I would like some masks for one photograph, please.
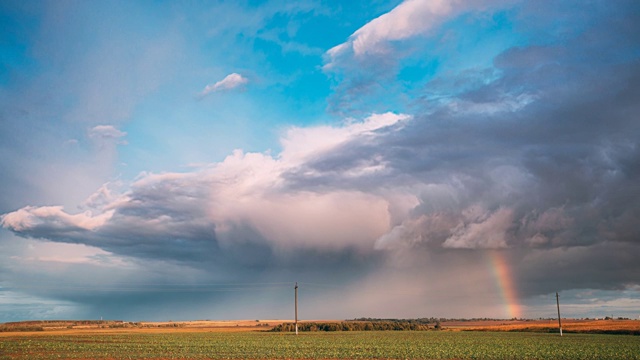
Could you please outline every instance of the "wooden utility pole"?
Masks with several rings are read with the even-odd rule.
[[[295,291],[295,332],[297,336],[298,334],[298,285],[296,281],[294,289]]]
[[[557,292],[556,293],[557,306],[558,316],[558,320],[559,326],[560,336],[562,336],[562,331],[561,318],[559,304],[559,296]]]

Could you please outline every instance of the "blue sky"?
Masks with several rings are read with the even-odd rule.
[[[640,8],[634,1],[536,1],[502,0],[310,1],[218,1],[189,3],[156,1],[0,1],[0,224],[0,321],[63,318],[119,318],[129,320],[291,318],[291,285],[298,280],[305,318],[402,317],[552,317],[556,291],[560,292],[569,316],[640,316],[640,235],[635,225],[640,216],[639,184]]]

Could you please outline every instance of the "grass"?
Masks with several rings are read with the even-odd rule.
[[[493,332],[396,332],[377,332],[304,333],[297,336],[289,333],[235,332],[119,333],[58,335],[9,336],[0,338],[0,359],[214,359],[364,359],[368,358],[401,359],[615,359],[640,359],[640,340],[637,336],[619,335],[569,334],[561,338],[557,334]]]

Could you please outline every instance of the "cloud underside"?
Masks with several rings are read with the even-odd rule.
[[[640,62],[637,58],[638,22],[627,18],[583,29],[581,33],[565,40],[562,48],[553,43],[508,48],[494,59],[490,80],[482,81],[488,69],[470,69],[430,80],[415,104],[415,114],[382,113],[340,126],[290,128],[283,136],[280,154],[235,152],[222,161],[188,173],[143,174],[120,193],[106,185],[84,205],[84,212],[72,213],[59,206],[28,206],[2,216],[2,226],[23,237],[94,246],[119,255],[142,259],[170,261],[198,268],[222,264],[245,269],[313,268],[326,263],[361,269],[365,263],[384,268],[439,266],[462,277],[456,266],[488,252],[499,252],[509,260],[521,293],[529,296],[565,288],[617,289],[639,284],[640,264],[631,254],[640,254],[640,232],[636,224],[640,216],[640,148],[636,139],[640,139]],[[347,42],[328,52],[330,68],[353,65],[362,54],[388,54],[388,42],[427,35],[439,24],[465,11],[488,9],[494,2],[478,2],[473,8],[455,7],[460,3],[407,1],[354,33]],[[247,83],[231,75],[203,91],[203,95]],[[438,99],[429,95],[454,85],[458,90]],[[434,21],[417,26],[415,17],[426,15]]]

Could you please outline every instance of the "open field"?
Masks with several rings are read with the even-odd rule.
[[[19,359],[231,359],[363,359],[367,358],[388,359],[640,359],[640,342],[637,336],[621,335],[570,334],[561,337],[556,334],[503,332],[421,331],[327,332],[302,333],[297,336],[290,333],[252,332],[227,332],[180,331],[176,332],[137,332],[68,334],[59,332],[44,332],[40,337],[17,334],[0,338],[0,360]]]
[[[297,337],[290,333],[273,333],[267,331],[287,320],[270,320],[137,322],[111,321],[36,321],[0,324],[0,359],[179,359],[283,359],[287,358],[322,359],[362,358],[487,359],[640,359],[640,340],[638,336],[609,334],[640,334],[640,320],[585,320],[563,319],[563,328],[566,333],[561,339],[557,333],[557,320],[500,320],[446,321],[441,323],[445,331],[403,331],[333,332],[300,333]],[[324,320],[323,323],[341,323],[337,320]]]
[[[69,335],[94,333],[98,334],[111,333],[149,333],[172,332],[209,332],[213,331],[222,332],[257,331],[266,331],[284,322],[284,320],[239,320],[217,321],[208,320],[186,321],[148,322],[102,321],[61,321],[29,321],[0,324],[0,337],[16,335],[23,335],[28,336],[48,334],[52,333]]]
[[[516,331],[539,332],[558,332],[558,322],[556,318],[551,320],[503,320],[471,321],[451,321],[443,322],[442,326],[449,330],[495,331]],[[570,333],[598,333],[621,334],[631,334],[640,335],[640,320],[591,320],[569,319],[562,319],[562,324],[563,332]]]
[[[0,324],[0,337],[23,335],[27,336],[49,334],[53,332],[66,335],[85,334],[124,333],[209,332],[229,332],[268,331],[283,323],[292,323],[291,320],[263,320],[235,320],[217,321],[207,320],[185,321],[149,322],[102,321],[28,321],[24,322]],[[463,321],[444,321],[440,324],[445,331],[455,331],[534,332],[549,333],[558,332],[557,320],[467,320]],[[640,335],[640,320],[591,320],[563,319],[563,332],[568,333],[591,333]],[[304,323],[341,324],[344,320],[306,320],[300,322],[302,330]],[[433,328],[436,324],[429,324],[429,328]],[[350,323],[361,321],[345,321]]]

